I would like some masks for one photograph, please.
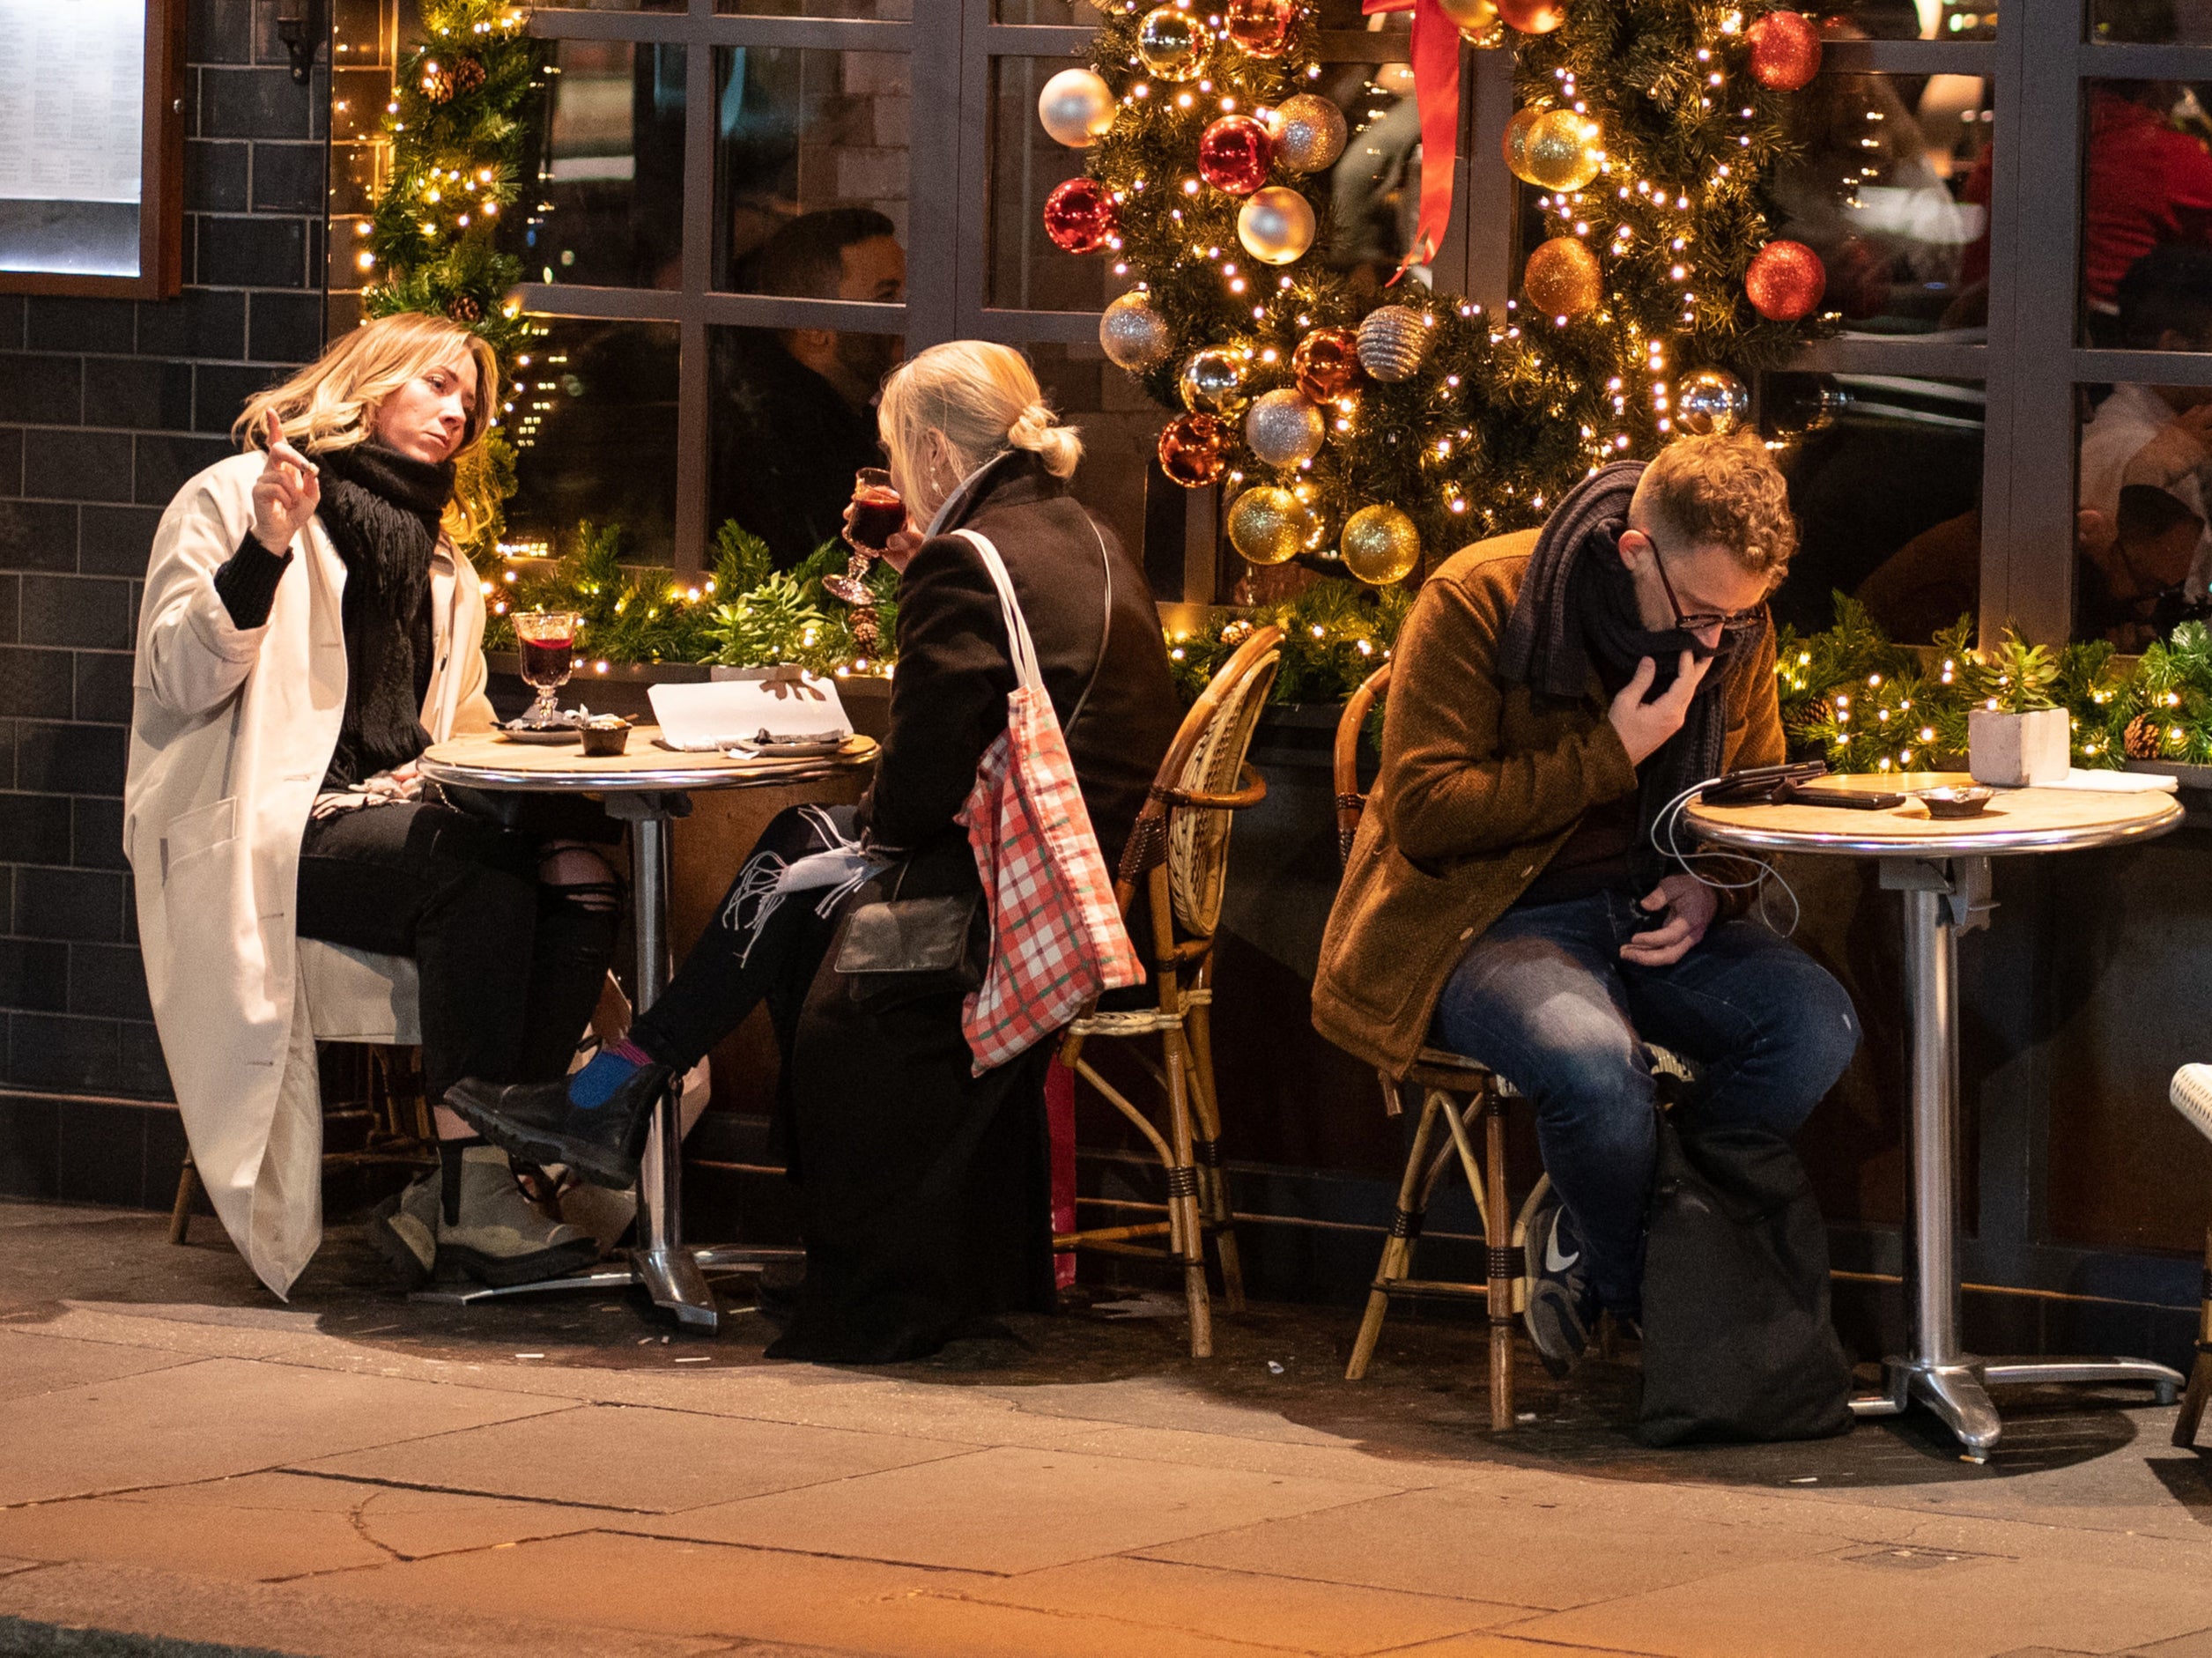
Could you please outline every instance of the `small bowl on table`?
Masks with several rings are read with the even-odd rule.
[[[1957,819],[1977,817],[1982,814],[1996,791],[1993,788],[1981,785],[1944,787],[1918,791],[1917,796],[1926,806],[1931,818],[1942,819]]]
[[[631,726],[628,721],[618,715],[597,715],[588,719],[579,727],[583,752],[588,757],[603,758],[617,756],[625,752]]]

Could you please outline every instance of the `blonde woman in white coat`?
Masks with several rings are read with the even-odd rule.
[[[250,401],[234,429],[245,451],[189,480],[160,521],[138,627],[125,832],[155,1018],[196,1165],[219,1215],[255,1272],[284,1295],[321,1236],[313,1047],[297,994],[296,936],[415,959],[418,967],[425,1081],[433,1101],[461,1075],[502,1074],[518,1081],[559,1077],[597,997],[613,946],[618,903],[610,871],[588,848],[515,833],[425,793],[414,763],[430,742],[489,726],[480,586],[449,535],[455,462],[483,438],[497,400],[496,360],[485,343],[443,318],[407,315],[364,325],[293,378]],[[440,1107],[441,1167],[379,1210],[371,1235],[407,1283],[455,1269],[492,1283],[527,1282],[574,1269],[596,1253],[587,1234],[543,1219],[517,1192],[507,1159]]]

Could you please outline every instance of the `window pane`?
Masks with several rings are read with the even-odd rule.
[[[1828,270],[1825,305],[1841,310],[1847,328],[1861,332],[1921,334],[1986,325],[1991,83],[1972,77],[1839,73],[1821,76],[1789,102],[1790,136],[1801,152],[1777,169],[1772,193],[1779,210],[1777,233],[1813,246]]]
[[[909,72],[906,54],[743,47],[717,49],[717,197],[719,205],[714,282],[721,289],[802,297],[901,301],[904,297],[908,172]],[[856,240],[876,243],[847,254]]]
[[[857,469],[882,465],[873,402],[882,378],[902,355],[902,341],[896,336],[853,332],[718,328],[710,330],[711,425],[710,528],[731,520],[768,543],[778,567],[789,568],[838,536]]]
[[[1022,348],[1030,359],[1047,400],[1065,422],[1080,429],[1085,453],[1070,486],[1084,506],[1117,535],[1132,559],[1142,565],[1144,551],[1146,475],[1166,413],[1147,397],[1135,379],[1106,360],[1096,344],[1038,344]],[[1180,590],[1162,596],[1180,599]]]
[[[2212,409],[2212,389],[2126,384],[2081,389],[2079,395],[2075,638],[2108,640],[2125,652],[2137,652],[2185,619],[2204,618],[2207,577],[2212,574],[2212,537],[2206,533],[2207,505],[2212,502],[2212,462],[2202,433]]]
[[[2212,153],[2206,149],[2212,125],[2192,90],[2171,83],[2105,81],[2088,83],[2084,115],[2082,295],[2084,335],[2092,344],[2143,349],[2202,349],[2209,341],[2187,337],[2202,329],[2206,319],[2175,329],[2174,305],[2212,286],[2211,255],[2162,251],[2171,248],[2204,248],[2212,240]],[[2154,250],[2160,255],[2138,279],[2162,292],[2159,301],[2123,304],[2123,281]],[[2123,308],[2135,313],[2133,331],[2121,317]]]
[[[688,0],[543,0],[533,9],[543,11],[576,11],[662,13],[683,13],[688,10]]]
[[[1970,40],[1995,38],[1999,9],[1998,0],[1846,0],[1846,4],[1825,7],[1820,14],[1824,31],[1831,38],[1892,40]]]
[[[2212,44],[2212,12],[2199,0],[2090,0],[2089,11],[2091,39],[2099,42],[2117,44],[2144,43]]]
[[[670,289],[680,285],[684,51],[681,46],[580,41],[555,41],[545,96],[544,143],[536,201],[521,219],[514,246],[529,281]]]
[[[1761,426],[1777,435],[1799,433],[1781,455],[1801,534],[1800,549],[1774,601],[1776,618],[1810,633],[1833,623],[1832,593],[1856,596],[1895,640],[1922,644],[1978,608],[1985,396],[1979,382],[1861,375],[1767,374],[1760,385]]]
[[[504,418],[517,455],[517,492],[507,508],[509,540],[551,542],[565,549],[580,520],[623,527],[622,558],[626,562],[666,564],[672,561],[677,448],[677,330],[675,325],[543,318],[531,321],[532,341],[518,360]]]
[[[895,20],[912,20],[913,0],[716,0],[719,13],[728,15]]]
[[[1084,172],[1084,153],[1061,145],[1045,133],[1037,117],[1037,97],[1052,76],[1084,60],[1005,57],[994,60],[989,142],[991,160],[988,305],[1015,309],[1097,310],[1132,281],[1105,255],[1071,255],[1054,245],[1042,226],[1044,203],[1056,185]],[[1378,288],[1394,273],[1409,244],[1417,218],[1420,177],[1417,117],[1408,65],[1328,64],[1310,89],[1343,107],[1351,133],[1343,155],[1330,172],[1306,181],[1333,234],[1321,256],[1365,288]],[[1426,281],[1426,267],[1416,267],[1416,277]]]

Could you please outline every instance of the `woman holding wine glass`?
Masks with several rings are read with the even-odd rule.
[[[1049,1309],[1054,1300],[1043,1084],[1049,1042],[976,1076],[960,1019],[966,987],[958,972],[856,973],[830,947],[854,896],[776,888],[788,862],[828,848],[875,855],[868,898],[973,899],[970,946],[988,934],[976,862],[958,816],[988,747],[1005,730],[1016,676],[997,589],[968,531],[993,543],[1009,570],[1096,838],[1111,869],[1180,719],[1157,615],[1143,574],[1069,492],[1083,442],[1047,405],[1027,361],[1005,345],[968,340],[931,347],[891,373],[878,406],[890,479],[862,478],[847,521],[856,575],[878,553],[900,573],[891,721],[869,792],[855,809],[796,808],[773,821],[666,992],[619,1042],[564,1084],[507,1085],[470,1077],[447,1099],[499,1144],[613,1186],[633,1179],[651,1104],[663,1088],[765,999],[783,1047],[786,1132],[806,1250],[805,1277],[783,1306],[764,1284],[763,1311],[788,1323],[772,1357],[883,1363],[924,1355],[1004,1309]]]
[[[498,402],[496,359],[485,342],[442,317],[410,314],[372,322],[336,342],[316,363],[249,401],[233,429],[245,452],[191,478],[170,504],[156,534],[139,621],[125,825],[150,990],[165,1055],[202,1180],[241,1254],[283,1295],[319,1240],[319,1124],[312,1041],[298,1007],[297,938],[311,938],[417,962],[425,1082],[433,1102],[464,1074],[534,1081],[563,1075],[601,993],[618,921],[618,887],[589,847],[522,833],[457,808],[422,785],[415,763],[430,743],[489,727],[481,585],[456,549],[455,467],[483,438]],[[440,1108],[440,1166],[379,1210],[371,1236],[410,1284],[443,1266],[494,1284],[529,1282],[586,1265],[597,1253],[588,1234],[540,1218],[517,1190],[507,1157]]]

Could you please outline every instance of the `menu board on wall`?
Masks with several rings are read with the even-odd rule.
[[[173,129],[181,138],[181,114],[166,91],[177,69],[167,16],[174,0],[0,0],[0,287],[94,292],[116,283],[146,292],[149,282],[173,291],[174,272],[164,282],[161,225],[165,179]]]

